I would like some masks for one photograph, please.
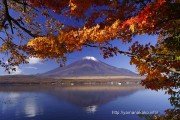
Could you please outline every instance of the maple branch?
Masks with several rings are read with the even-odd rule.
[[[13,22],[15,24],[25,32],[30,35],[30,36],[36,38],[34,37],[39,37],[39,35],[35,34],[34,34],[29,30],[20,25],[15,19],[10,16],[10,18]]]
[[[4,42],[5,41],[1,36],[0,39]]]
[[[9,23],[11,28],[12,34],[14,34],[13,29],[13,27],[12,22],[20,28],[25,32],[30,35],[30,36],[36,38],[34,37],[39,37],[39,35],[35,34],[34,34],[29,30],[19,24],[19,22],[12,17],[10,16],[7,3],[7,0],[3,0],[3,3],[5,7],[5,17],[4,24],[7,20]]]
[[[145,59],[140,58],[138,55],[134,55],[134,57],[140,60],[141,62],[146,63],[149,65],[157,66],[161,68],[163,68],[175,73],[180,74],[180,71],[175,68],[169,67],[165,65],[158,64],[157,62],[149,61]]]
[[[6,27],[4,25],[6,21],[6,17],[5,14],[2,14],[0,17],[0,18],[2,22],[0,24],[1,27]],[[4,19],[3,17],[4,15]]]
[[[26,6],[28,6],[32,8],[37,11],[38,11],[36,8],[28,4],[27,4],[26,0],[23,1],[25,2],[21,2],[17,0],[11,0],[19,4],[22,4],[24,7],[24,13],[26,10]]]
[[[3,0],[3,3],[5,7],[5,15],[4,24],[7,20],[9,22],[11,29],[12,34],[14,34],[11,20],[10,19],[9,10],[8,9],[7,0]]]
[[[122,51],[119,50],[115,52],[120,52],[118,53],[122,54],[126,56],[133,57],[133,54],[129,52]],[[101,47],[99,48],[106,49],[107,51],[108,48],[104,46],[99,47],[101,46],[99,46],[87,44],[85,43],[84,45],[86,46],[98,48]]]
[[[163,68],[175,73],[180,74],[180,71],[175,68],[169,67],[168,66],[159,64],[156,62],[151,61],[141,58],[139,55],[128,52],[122,51],[118,49],[115,50],[117,51],[113,51],[114,53],[118,52],[118,53],[129,57],[133,57],[139,60],[144,63],[147,63],[149,65],[157,66],[161,68]],[[84,44],[85,46],[94,47],[98,48],[99,46],[87,44]],[[107,50],[110,48],[106,47],[102,46],[104,47],[100,47]]]

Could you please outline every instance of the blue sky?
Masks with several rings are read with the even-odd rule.
[[[73,53],[67,55],[67,60],[66,65],[81,59],[86,56],[92,56],[99,60],[103,62],[119,68],[125,68],[130,70],[134,72],[136,72],[135,66],[129,64],[130,60],[130,58],[119,54],[119,55],[107,59],[103,59],[103,55],[100,55],[100,50],[93,48],[87,47],[89,48],[84,48],[82,51]],[[42,60],[37,58],[31,58],[29,62],[30,62],[29,64],[21,65],[16,67],[17,72],[12,72],[12,74],[32,74],[43,73],[56,68],[59,67],[59,64],[54,61],[56,60],[49,60],[42,62]],[[134,37],[132,42],[130,43],[122,44],[121,40],[114,40],[110,43],[114,46],[117,46],[120,50],[124,51],[128,51],[129,47],[133,44],[133,42],[137,41],[142,44],[145,44],[151,42],[154,46],[157,40],[157,36],[140,35],[142,36],[138,36]],[[67,17],[57,15],[52,12],[53,16],[60,20],[63,24],[68,25],[82,26],[83,25],[83,21],[77,21],[72,18],[65,18]],[[3,71],[6,69],[0,67],[0,75],[3,75],[8,73]],[[41,23],[43,23],[45,19],[41,18],[42,19],[36,19]],[[11,15],[15,17],[16,16],[15,12],[12,12]],[[4,54],[3,57],[0,53],[0,58],[4,58]],[[0,36],[2,37],[4,36],[1,32]],[[16,41],[18,41],[18,38],[16,38]],[[96,21],[99,22],[101,21]],[[0,43],[1,45],[1,40]]]
[[[125,68],[130,70],[134,72],[137,72],[135,66],[129,64],[130,58],[119,54],[120,55],[115,56],[111,58],[103,59],[103,55],[100,55],[100,51],[99,49],[87,47],[88,48],[84,48],[82,51],[69,54],[67,56],[67,60],[66,65],[67,65],[80,59],[81,59],[86,56],[93,56],[97,59],[101,61],[116,67],[121,68]],[[42,60],[37,58],[32,58],[28,61],[30,62],[29,64],[21,65],[16,67],[17,71],[16,72],[12,72],[12,74],[34,74],[46,72],[55,68],[59,67],[59,64],[57,63],[53,60],[49,60],[42,62]],[[131,46],[133,42],[138,41],[140,42],[138,43],[145,44],[151,42],[154,46],[157,40],[157,36],[140,35],[142,36],[137,36],[134,38],[133,39],[132,43],[130,43],[122,44],[121,40],[115,40],[111,42],[114,45],[118,46],[119,49],[124,51],[128,51],[129,46]],[[7,74],[2,67],[0,70],[0,75],[2,75]],[[1,54],[0,57],[2,57]]]

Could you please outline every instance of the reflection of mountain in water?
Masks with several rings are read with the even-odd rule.
[[[17,92],[17,93],[22,92],[30,92],[43,91],[43,93],[47,93],[47,94],[52,96],[60,100],[61,101],[62,100],[70,103],[81,108],[87,112],[90,113],[95,113],[98,108],[98,107],[108,103],[120,97],[128,96],[143,88],[142,86],[125,85],[123,86],[71,86],[67,87],[57,86],[2,86],[0,87],[0,91]],[[30,112],[26,115],[30,116],[34,116],[34,110],[38,110],[33,106],[35,105],[30,103],[34,102],[27,101],[28,105],[26,106],[25,107],[25,113],[26,111]],[[21,101],[20,96],[20,94],[14,94],[14,92],[11,96],[11,100],[12,98],[14,99],[17,101]],[[24,101],[24,98],[21,100]],[[16,97],[17,98],[19,99],[16,100]],[[26,100],[29,100],[29,96],[28,99]],[[28,111],[27,109],[28,107]]]
[[[119,97],[127,96],[132,94],[141,89],[142,89],[142,87],[132,86],[116,86],[118,87],[112,86],[114,87],[108,86],[100,86],[94,87],[96,86],[87,87],[88,86],[84,87],[72,87],[60,89],[57,90],[52,92],[51,94],[59,99],[63,100],[75,105],[84,109],[88,112],[95,112],[97,108],[97,107],[112,101],[118,98]]]

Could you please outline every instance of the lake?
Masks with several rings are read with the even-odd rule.
[[[40,86],[32,85],[26,86],[19,85],[15,86],[0,86],[0,120],[131,120],[129,119],[137,120],[141,119],[138,114],[163,114],[165,109],[172,108],[168,99],[171,96],[164,94],[164,90],[158,92],[145,89],[139,85],[108,86],[103,85],[95,86],[62,86],[52,85]]]

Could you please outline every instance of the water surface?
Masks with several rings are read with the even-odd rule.
[[[140,112],[144,114],[149,114],[156,113],[163,114],[164,110],[170,108],[171,106],[168,100],[169,96],[165,95],[163,91],[158,92],[144,89],[144,88],[140,86],[128,85],[123,86],[69,86],[65,87],[61,86],[0,86],[0,120],[126,120],[133,119],[137,120],[141,119],[138,115]]]

